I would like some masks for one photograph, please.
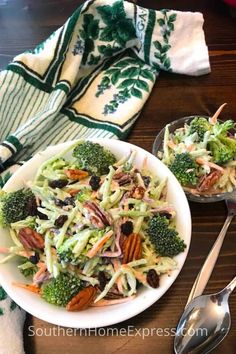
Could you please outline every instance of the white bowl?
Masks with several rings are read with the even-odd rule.
[[[148,168],[155,174],[162,179],[168,176],[168,193],[167,197],[168,201],[172,203],[177,213],[177,229],[184,240],[187,246],[184,252],[180,254],[175,258],[178,263],[178,269],[172,271],[170,276],[166,275],[161,276],[160,281],[160,287],[156,289],[151,289],[143,287],[139,290],[138,294],[135,299],[127,303],[103,307],[93,307],[80,312],[68,312],[64,309],[47,303],[37,295],[20,288],[13,286],[11,282],[25,282],[25,277],[17,270],[17,260],[12,260],[7,263],[0,266],[0,283],[12,299],[21,307],[29,313],[38,318],[56,325],[77,328],[93,328],[115,324],[128,319],[142,312],[163,296],[178,276],[187,256],[191,238],[191,217],[188,203],[184,193],[180,185],[177,180],[167,167],[153,155],[138,147],[128,143],[116,140],[102,139],[103,140],[95,139],[93,141],[100,143],[109,149],[119,158],[129,153],[131,149],[137,151],[136,162],[137,167],[141,165],[145,156],[147,159]],[[70,141],[59,145],[49,147],[43,152],[38,153],[21,167],[10,179],[4,187],[4,191],[11,191],[19,189],[23,187],[25,181],[32,180],[36,174],[38,168],[43,162],[73,144],[74,142]],[[6,247],[12,244],[8,230],[0,228],[1,238],[0,245]]]

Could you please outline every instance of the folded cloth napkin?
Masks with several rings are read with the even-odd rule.
[[[2,171],[17,161],[27,159],[33,154],[49,145],[81,137],[119,138],[124,139],[130,131],[151,91],[160,70],[191,75],[201,75],[210,72],[209,58],[203,30],[203,17],[201,13],[182,12],[170,10],[155,11],[143,8],[122,0],[91,0],[82,4],[62,27],[57,30],[44,42],[35,48],[17,56],[0,75],[0,120],[1,124],[0,139],[0,167]],[[20,328],[25,314],[17,308],[12,311],[8,310],[12,302],[4,297],[0,301],[0,354],[23,353]],[[9,171],[2,174],[0,183],[4,183],[10,175]],[[19,340],[13,339],[16,334]],[[15,340],[15,347],[11,346]],[[16,319],[12,318],[15,313]]]

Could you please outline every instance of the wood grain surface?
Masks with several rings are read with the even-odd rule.
[[[166,73],[162,73],[157,81],[150,98],[146,104],[128,140],[150,151],[156,135],[165,124],[180,117],[193,114],[212,114],[221,103],[228,102],[228,106],[221,115],[226,118],[236,119],[236,19],[231,17],[229,9],[219,0],[178,0],[174,1],[138,0],[139,5],[155,9],[172,8],[179,10],[199,11],[203,13],[205,20],[204,28],[206,39],[209,48],[212,73],[201,77],[191,77]],[[137,316],[112,328],[147,328],[174,328],[184,308],[190,289],[203,262],[220,230],[226,216],[226,210],[224,202],[210,204],[200,204],[190,203],[193,222],[193,229],[191,247],[184,268],[175,283],[163,297],[150,308]],[[0,65],[1,69],[17,54],[25,50],[33,48],[36,44],[49,36],[52,31],[61,26],[81,2],[74,0],[0,0]],[[173,354],[173,336],[161,335],[148,336],[143,339],[137,332],[134,336],[118,335],[85,336],[78,333],[74,336],[66,336],[56,332],[57,335],[50,335],[54,326],[32,317],[28,315],[24,330],[25,346],[26,354],[86,354],[99,352],[105,354],[140,354],[144,352],[148,354]],[[213,274],[205,292],[215,292],[223,288],[236,274],[236,221],[232,223]],[[231,354],[235,353],[236,336],[236,293],[231,296],[230,305],[232,317],[232,328],[228,336],[223,342],[213,353],[219,353]],[[33,326],[38,331],[38,335],[32,336],[29,326]]]

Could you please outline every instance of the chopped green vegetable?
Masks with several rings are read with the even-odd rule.
[[[51,280],[43,285],[42,290],[42,298],[44,299],[48,302],[56,305],[65,307],[68,303],[81,289],[82,288],[80,279],[74,275],[72,275],[68,273],[65,274],[61,273],[58,277]]]
[[[76,159],[76,164],[79,169],[87,170],[90,174],[103,175],[109,172],[109,166],[113,165],[116,161],[115,156],[109,151],[99,144],[91,142],[92,141],[87,141],[83,143],[76,146],[73,151],[73,155]]]
[[[36,215],[37,208],[35,196],[30,189],[21,189],[14,192],[6,193],[2,193],[0,197],[0,225],[4,227],[9,226],[10,224],[24,219],[31,215],[31,216]]]
[[[80,202],[82,203],[87,201],[91,200],[91,193],[92,193],[90,189],[86,188],[83,188],[81,191],[76,194],[76,199]]]
[[[210,130],[211,130],[212,127],[207,118],[201,117],[196,117],[191,121],[189,129],[189,135],[196,133],[198,134],[198,137],[199,141],[203,141],[205,133]]]
[[[150,240],[156,251],[159,255],[164,256],[171,257],[175,256],[184,251],[186,246],[183,240],[179,236],[178,232],[174,228],[170,227],[168,218],[157,215],[150,219],[147,232],[149,236]]]
[[[27,259],[25,258],[26,261],[22,264],[18,266],[18,268],[20,271],[26,278],[31,277],[38,271],[38,269],[37,265],[34,264]]]
[[[182,153],[176,155],[174,160],[170,166],[169,167],[180,183],[184,186],[192,185],[196,185],[197,182],[196,171],[197,166],[194,159],[191,157],[189,153]]]

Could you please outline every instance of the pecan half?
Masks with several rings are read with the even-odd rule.
[[[88,176],[88,172],[83,170],[77,169],[67,169],[63,171],[65,172],[65,173],[68,178],[74,180],[81,180],[87,177]]]
[[[119,186],[122,186],[126,184],[131,182],[132,180],[132,178],[130,174],[129,173],[119,172],[117,173],[113,176],[113,179],[118,182]]]
[[[25,227],[25,228],[20,229],[18,235],[20,241],[26,249],[37,249],[41,250],[44,249],[44,240],[41,234],[40,234],[34,230],[29,227]]]
[[[108,226],[111,225],[111,221],[112,222],[109,216],[105,211],[101,209],[97,203],[88,201],[89,202],[84,203],[84,206],[88,211],[90,215],[90,219],[92,223],[96,226],[100,228],[104,228],[104,226]]]
[[[203,177],[200,181],[197,187],[197,190],[200,192],[204,192],[209,190],[219,179],[222,174],[222,172],[217,170],[215,170],[208,175]]]
[[[78,292],[78,294],[73,297],[67,305],[66,308],[69,311],[78,311],[86,309],[92,302],[96,294],[97,290],[93,286],[89,286]]]
[[[136,188],[135,186],[131,192],[131,198],[140,199],[142,199],[144,196],[145,192],[145,188],[144,188],[141,186],[137,186]]]
[[[140,259],[142,254],[142,249],[141,238],[139,234],[133,233],[132,233],[125,239],[122,245],[123,255],[122,263],[125,264],[131,262],[131,261]]]

